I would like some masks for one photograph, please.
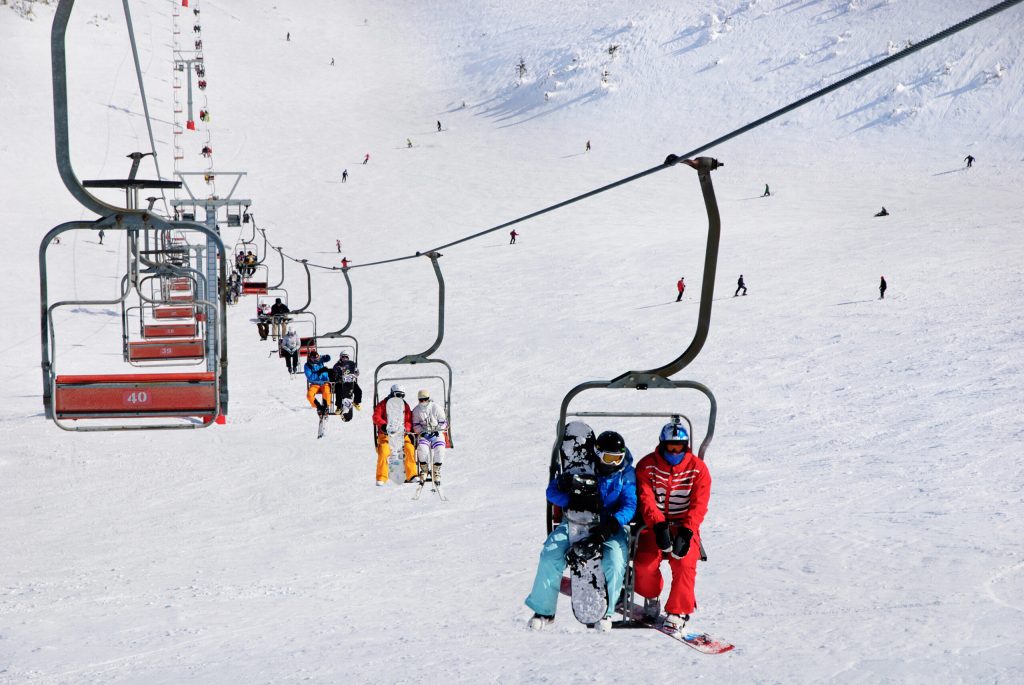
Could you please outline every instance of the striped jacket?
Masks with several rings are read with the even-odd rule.
[[[699,537],[699,528],[706,514],[711,490],[711,477],[705,463],[692,453],[687,453],[677,466],[670,465],[655,451],[641,459],[636,468],[639,507],[645,524],[649,526],[665,521],[688,528]]]

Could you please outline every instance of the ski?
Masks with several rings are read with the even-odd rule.
[[[425,483],[418,484],[415,492],[411,500],[418,500],[422,493],[425,486]]]
[[[448,499],[442,490],[440,485],[438,485],[433,487],[433,492],[437,493],[441,501],[448,501]]]
[[[319,439],[323,438],[325,432],[327,416],[326,414],[321,414],[319,418],[319,424],[318,428],[317,437]]]

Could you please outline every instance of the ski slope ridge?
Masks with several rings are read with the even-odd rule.
[[[527,683],[653,682],[684,677],[723,682],[1015,682],[1024,677],[1024,476],[1017,453],[1024,439],[1024,314],[1015,297],[1022,287],[1023,10],[1014,9],[712,151],[726,165],[713,173],[723,226],[710,335],[699,357],[679,376],[707,383],[719,401],[718,423],[706,458],[714,480],[693,625],[738,645],[729,655],[706,658],[643,630],[590,634],[562,603],[555,623],[541,634],[526,633],[524,605],[544,535],[544,490],[559,401],[574,384],[664,364],[688,345],[696,320],[707,222],[695,173],[681,165],[518,226],[514,247],[503,231],[446,250],[440,261],[448,290],[442,357],[454,366],[452,421],[457,443],[446,459],[447,503],[397,487],[375,488],[369,400],[349,425],[332,419],[321,441],[303,389],[253,331],[251,297],[229,311],[230,401],[227,426],[172,433],[69,435],[43,419],[36,339],[39,237],[58,222],[91,218],[64,190],[54,164],[48,41],[52,7],[42,5],[31,22],[0,6],[0,42],[14,59],[0,61],[0,220],[7,229],[9,330],[0,367],[0,537],[0,683],[482,682]],[[272,243],[310,262],[337,265],[336,238],[353,265],[428,249],[628,175],[748,122],[991,4],[878,0],[562,3],[243,2],[191,0],[201,13],[215,165],[248,173],[240,188]],[[125,174],[128,152],[149,148],[120,2],[78,0],[68,33],[72,154],[79,179]],[[364,392],[378,363],[427,348],[436,335],[436,285],[427,259],[351,271]],[[171,156],[171,2],[136,0],[132,12],[163,171]],[[51,294],[68,300],[110,297],[124,266],[119,239],[81,234],[50,248]],[[58,320],[58,368],[67,373],[121,370],[119,311],[83,306]],[[580,410],[684,408],[703,435],[708,410],[699,397],[655,391],[587,393]],[[312,305],[322,330],[338,329],[348,316],[341,274],[314,271]],[[658,422],[609,420],[593,427],[620,430],[637,459],[653,449]],[[293,303],[306,301],[304,272],[289,261],[284,276]],[[205,128],[186,140],[187,161],[199,166]],[[673,302],[680,275],[689,285],[683,303]],[[879,275],[891,286],[884,301],[876,300]],[[751,294],[731,296],[742,272]],[[232,245],[250,227],[224,230]]]

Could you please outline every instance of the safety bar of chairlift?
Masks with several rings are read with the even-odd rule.
[[[46,259],[47,250],[53,239],[66,231],[78,229],[98,229],[134,231],[175,229],[202,233],[220,249],[220,278],[221,282],[227,265],[225,247],[219,235],[204,225],[193,222],[167,222],[157,215],[147,212],[123,212],[115,208],[115,214],[92,221],[74,221],[61,224],[50,230],[43,238],[39,250],[41,343],[41,369],[43,377],[43,399],[46,416],[63,429],[75,431],[94,431],[169,428],[194,428],[210,425],[227,410],[229,395],[227,385],[228,351],[227,342],[227,299],[220,296],[218,324],[219,341],[218,350],[220,367],[215,374],[215,386],[217,398],[216,410],[209,422],[201,425],[135,426],[125,425],[69,428],[60,424],[54,413],[56,346],[52,315],[55,308],[76,304],[93,305],[120,304],[127,298],[129,290],[122,292],[121,297],[112,300],[86,301],[67,300],[49,304]],[[58,13],[65,7],[66,0],[61,0]],[[63,19],[66,25],[66,14]]]

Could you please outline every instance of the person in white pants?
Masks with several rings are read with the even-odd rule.
[[[420,481],[424,482],[428,467],[428,455],[432,457],[433,467],[431,476],[435,485],[440,485],[440,472],[446,443],[444,433],[448,426],[444,410],[437,404],[430,399],[430,394],[428,390],[423,389],[418,391],[418,402],[412,411],[412,429],[418,436],[416,451]]]

